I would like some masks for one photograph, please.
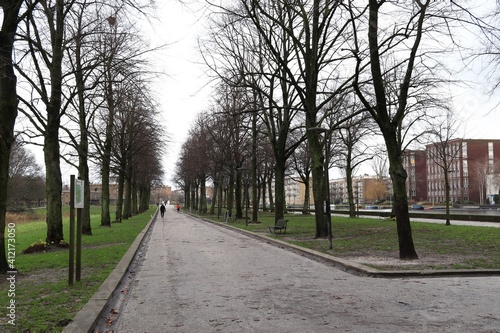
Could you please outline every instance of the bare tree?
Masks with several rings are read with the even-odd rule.
[[[85,15],[89,12],[99,11],[99,7],[95,8],[95,1],[83,1],[76,4],[70,11],[68,17],[67,34],[73,36],[72,41],[65,50],[69,61],[69,70],[74,74],[74,89],[68,86],[65,92],[71,108],[75,111],[75,116],[69,109],[68,116],[74,124],[78,124],[78,128],[72,128],[69,124],[62,127],[69,139],[68,144],[75,148],[78,162],[76,166],[79,171],[78,177],[84,181],[84,207],[81,214],[82,234],[87,235],[92,235],[90,216],[90,181],[89,162],[90,158],[89,147],[89,129],[95,110],[94,105],[88,100],[92,98],[90,92],[95,88],[96,80],[90,80],[100,60],[95,52],[89,35],[98,33],[100,24],[95,22],[96,18],[94,15]],[[67,163],[74,164],[71,158],[62,157]]]
[[[306,129],[313,129],[306,132],[312,159],[313,190],[315,201],[316,237],[327,237],[327,224],[323,212],[326,182],[325,175],[324,150],[327,140],[321,140],[322,134],[316,130],[323,123],[321,109],[338,93],[346,89],[349,81],[340,63],[350,57],[346,44],[350,40],[349,23],[352,18],[345,9],[344,3],[318,0],[309,2],[265,1],[240,0],[233,8],[221,8],[225,13],[229,13],[236,22],[244,21],[258,40],[256,50],[264,50],[266,68],[256,67],[249,73],[259,73],[270,82],[283,88],[276,90],[276,95],[266,95],[268,105],[276,110],[277,114],[299,106],[303,116],[303,124]],[[286,136],[273,133],[277,140],[286,140]],[[278,172],[281,163],[281,158],[276,160]],[[276,196],[281,195],[281,190],[277,187]],[[278,130],[287,130],[282,125]],[[280,104],[274,104],[278,99]],[[282,118],[285,122],[289,119]],[[277,216],[282,213],[277,211]]]
[[[247,95],[248,105],[243,111],[250,113],[252,118],[251,124],[253,142],[252,165],[247,167],[251,168],[252,182],[252,198],[253,206],[257,207],[257,170],[256,147],[258,132],[265,132],[267,137],[271,144],[275,158],[275,221],[283,218],[285,207],[284,186],[286,166],[286,162],[297,144],[289,139],[297,129],[293,124],[293,120],[298,111],[298,107],[294,103],[293,91],[285,79],[279,80],[279,77],[288,75],[280,64],[268,61],[267,58],[272,57],[268,48],[253,25],[247,20],[238,20],[239,15],[246,15],[241,13],[226,11],[212,27],[211,42],[204,45],[212,57],[204,57],[211,67],[227,84],[249,90]],[[279,48],[283,54],[292,54],[292,50],[286,45],[284,33],[282,43]],[[278,7],[274,8],[276,15],[286,16],[286,12]],[[252,219],[257,220],[257,211],[254,207]],[[259,123],[264,125],[265,129],[260,127]],[[273,29],[266,25],[265,29]]]
[[[64,240],[62,221],[62,182],[60,162],[60,153],[59,132],[61,125],[61,119],[67,110],[68,102],[63,99],[63,86],[68,74],[63,72],[63,62],[66,43],[64,34],[65,30],[65,21],[73,2],[65,2],[61,0],[41,0],[31,13],[27,16],[21,34],[26,46],[22,67],[17,67],[19,74],[29,83],[33,93],[29,99],[20,98],[23,104],[22,113],[31,120],[31,124],[36,127],[38,133],[42,135],[44,140],[44,153],[46,176],[47,213],[46,217],[47,229],[46,242],[57,246]],[[36,2],[29,0],[27,5],[32,6]],[[28,70],[28,59],[32,67]],[[36,73],[34,77],[31,70]],[[40,107],[38,100],[42,102]]]
[[[8,194],[8,207],[11,209],[22,209],[31,207],[33,203],[44,202],[45,193],[45,182],[43,176],[40,171],[41,167],[36,162],[35,155],[25,148],[20,142],[16,141],[13,146],[11,151],[10,164]]]
[[[304,185],[304,199],[303,203],[302,214],[310,214],[310,186],[311,164],[311,158],[309,152],[309,148],[306,142],[302,142],[294,151],[291,158],[293,167],[295,172],[299,175],[298,181]]]
[[[453,140],[453,138],[456,134],[458,129],[458,119],[452,112],[447,112],[443,121],[431,126],[430,132],[433,144],[430,144],[427,149],[427,158],[439,168],[441,169],[444,180],[446,214],[446,224],[447,226],[451,225],[450,220],[450,174],[454,175],[459,173],[458,159],[462,150],[462,140]]]
[[[357,60],[354,88],[360,100],[376,122],[383,136],[387,151],[389,163],[389,172],[392,180],[394,196],[393,209],[396,216],[400,259],[418,259],[413,240],[409,218],[406,185],[407,174],[403,166],[403,153],[407,129],[422,117],[417,116],[408,119],[409,112],[417,110],[421,112],[425,111],[426,99],[421,100],[419,92],[428,91],[436,91],[443,79],[435,77],[443,64],[433,58],[434,51],[442,52],[446,50],[445,46],[438,42],[440,37],[447,37],[452,25],[451,21],[458,16],[448,4],[427,0],[423,1],[415,0],[409,4],[405,2],[369,0],[367,8],[357,9],[351,2],[351,8],[357,12],[367,10],[366,21],[352,21],[355,25],[352,51]],[[378,18],[389,13],[393,19],[386,23]],[[433,41],[424,47],[423,40]],[[435,88],[430,90],[429,85]]]
[[[3,16],[3,21],[0,30],[0,273],[6,273],[9,269],[9,264],[6,255],[6,251],[7,245],[5,241],[7,192],[9,175],[9,164],[11,152],[11,148],[15,140],[14,133],[14,127],[18,112],[17,85],[17,78],[14,72],[13,57],[15,37],[21,18],[21,7],[25,2],[21,0],[13,1],[5,0],[1,0],[0,5]],[[28,6],[26,14],[33,8]],[[10,269],[14,269],[13,264]]]
[[[353,189],[353,178],[358,167],[365,162],[373,158],[373,155],[369,153],[371,148],[367,143],[366,139],[369,134],[373,134],[372,124],[368,113],[360,113],[356,115],[357,109],[362,108],[360,104],[346,97],[341,101],[332,106],[340,109],[333,113],[337,118],[341,120],[340,124],[335,126],[339,130],[334,134],[338,142],[335,154],[337,159],[336,166],[342,168],[345,172],[348,195],[349,209],[349,217],[356,217],[356,210]],[[355,116],[345,118],[344,113],[355,115]]]

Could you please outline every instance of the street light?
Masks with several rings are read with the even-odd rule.
[[[327,220],[328,246],[328,249],[332,250],[332,237],[331,214],[330,200],[329,177],[329,172],[328,153],[327,134],[326,134],[329,130],[325,128],[321,127],[311,127],[306,130],[311,131],[316,131],[321,133],[325,133],[324,137],[325,153],[325,160],[324,164],[325,172],[325,191],[326,196],[325,205],[325,216]]]

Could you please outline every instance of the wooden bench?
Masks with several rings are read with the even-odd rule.
[[[282,231],[286,234],[286,231],[288,220],[281,219],[279,220],[278,220],[274,226],[269,226],[269,230],[271,234],[272,233],[276,234],[276,231],[279,230],[280,235]]]

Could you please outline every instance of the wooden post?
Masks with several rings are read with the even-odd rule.
[[[84,190],[83,181],[78,177],[78,183],[79,188],[78,193],[80,196],[78,199],[77,206],[76,233],[76,280],[78,283],[81,279],[81,263],[82,231],[82,211],[84,203],[83,200],[84,195],[83,194],[83,188]]]
[[[74,200],[74,184],[75,176],[71,174],[70,183],[70,227],[69,246],[70,244],[69,251],[69,272],[68,281],[69,285],[72,285],[74,280],[74,272],[75,238],[74,236],[75,232],[75,223]]]
[[[80,281],[81,277],[81,263],[82,231],[82,223],[81,219],[82,213],[82,208],[77,208],[77,214],[76,233],[77,231],[76,240],[76,282]]]

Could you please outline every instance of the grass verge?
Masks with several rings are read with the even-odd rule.
[[[100,227],[100,207],[91,207],[92,235],[82,237],[82,264],[81,281],[68,286],[68,263],[69,253],[68,249],[59,249],[43,253],[21,254],[21,252],[32,244],[45,239],[46,231],[46,225],[44,221],[24,222],[16,225],[16,266],[18,270],[15,286],[15,297],[9,297],[8,292],[1,292],[0,297],[0,303],[3,310],[0,314],[0,332],[61,332],[69,322],[101,285],[123,256],[137,236],[144,228],[151,218],[154,208],[142,214],[123,221],[123,223],[113,223],[111,227]],[[12,319],[8,317],[7,308],[11,301],[15,300],[15,327],[7,322]],[[0,291],[9,290],[10,286],[6,278],[2,277],[0,284]],[[69,218],[63,221],[64,235],[69,240]]]
[[[268,226],[274,224],[274,216],[269,213],[260,213],[259,218],[262,223],[245,225],[245,219],[238,219],[232,226],[279,239],[300,246],[339,257],[356,261],[375,268],[387,270],[442,269],[500,269],[500,228],[450,225],[445,227],[444,223],[434,223],[412,222],[412,231],[414,243],[420,259],[413,261],[402,261],[398,259],[398,243],[396,225],[396,221],[385,219],[363,218],[352,218],[337,216],[332,217],[333,250],[329,250],[327,240],[323,238],[315,239],[315,221],[313,215],[286,214],[284,218],[289,220],[286,234],[269,234]],[[203,216],[212,220],[217,221],[217,217]]]

